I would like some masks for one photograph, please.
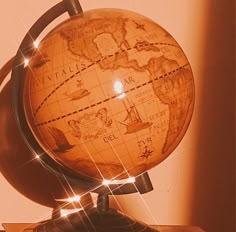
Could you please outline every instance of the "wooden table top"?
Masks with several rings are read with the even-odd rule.
[[[165,225],[162,225],[158,226],[152,226],[160,232],[205,232],[200,228],[196,226],[185,226]],[[26,223],[4,223],[3,226],[6,232],[24,232],[25,227],[26,228],[28,228],[33,225],[32,224]],[[27,232],[33,231],[29,229]],[[0,232],[4,232],[4,231],[0,231]]]

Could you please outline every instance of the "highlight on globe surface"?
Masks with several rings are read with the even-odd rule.
[[[63,22],[51,31],[40,43],[25,67],[25,74],[22,87],[23,91],[22,101],[26,118],[31,130],[37,141],[49,156],[59,164],[66,167],[76,174],[96,180],[111,179],[122,179],[131,176],[136,176],[152,168],[167,158],[179,144],[187,129],[192,115],[194,102],[194,81],[190,65],[182,49],[171,35],[155,22],[139,14],[125,10],[111,9],[97,9],[85,12]]]

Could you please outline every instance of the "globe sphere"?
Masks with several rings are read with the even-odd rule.
[[[183,51],[173,37],[159,25],[151,20],[139,14],[129,11],[114,9],[98,9],[88,11],[63,22],[46,35],[32,56],[26,70],[22,87],[24,112],[29,126],[35,138],[44,151],[59,164],[82,176],[98,180],[107,179],[121,179],[131,176],[136,176],[157,165],[169,156],[177,146],[183,137],[190,122],[194,103],[194,85],[193,76],[190,65]]]

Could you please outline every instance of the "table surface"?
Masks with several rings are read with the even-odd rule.
[[[158,226],[153,226],[153,227],[161,232],[205,232],[200,228],[196,226],[179,226],[162,225]],[[28,228],[33,225],[32,224],[26,223],[4,223],[3,226],[5,229],[5,232],[24,232],[25,227],[26,228]],[[29,232],[32,230],[26,230]],[[0,232],[4,232],[4,231],[0,231]]]
[[[203,230],[199,227],[195,226],[188,226],[172,225],[161,225],[157,226],[153,226],[154,228],[159,230],[161,232],[207,232]]]

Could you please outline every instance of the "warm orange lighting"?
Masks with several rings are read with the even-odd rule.
[[[39,47],[39,40],[38,42],[37,40],[33,42],[34,47],[37,48]]]
[[[81,198],[79,195],[74,195],[76,196],[65,199],[55,199],[56,201],[65,202],[71,203],[76,202],[80,202]]]
[[[103,180],[103,183],[101,183],[105,186],[109,186],[111,184],[111,180]]]
[[[80,209],[71,209],[69,210],[61,209],[60,212],[61,217],[66,217],[71,214],[76,213],[84,209],[82,208],[78,208]]]
[[[78,195],[75,196],[70,198],[68,198],[68,202],[72,202],[70,203],[75,202],[79,202],[81,199],[82,198]]]
[[[120,99],[121,99],[125,97],[126,95],[127,94],[123,93],[118,96],[116,97]]]
[[[24,61],[24,67],[27,67],[29,64],[29,59],[25,58]]]
[[[106,186],[112,185],[123,184],[131,183],[135,183],[136,179],[135,181],[135,177],[129,177],[128,179],[116,180],[104,180],[102,184]]]
[[[68,215],[65,211],[61,210],[60,214],[61,212],[61,217],[66,217]]]
[[[124,88],[123,83],[121,81],[117,80],[114,82],[113,88],[116,93],[120,95],[116,98],[118,98],[121,99],[125,97]]]
[[[123,85],[121,81],[117,80],[117,82],[116,80],[114,84],[113,88],[114,86],[114,91],[118,94],[122,94],[124,90],[124,89]]]
[[[40,159],[40,156],[38,155],[35,156],[36,159]]]
[[[136,179],[133,177],[129,177],[131,178],[128,178],[127,182],[130,183],[135,183]]]

